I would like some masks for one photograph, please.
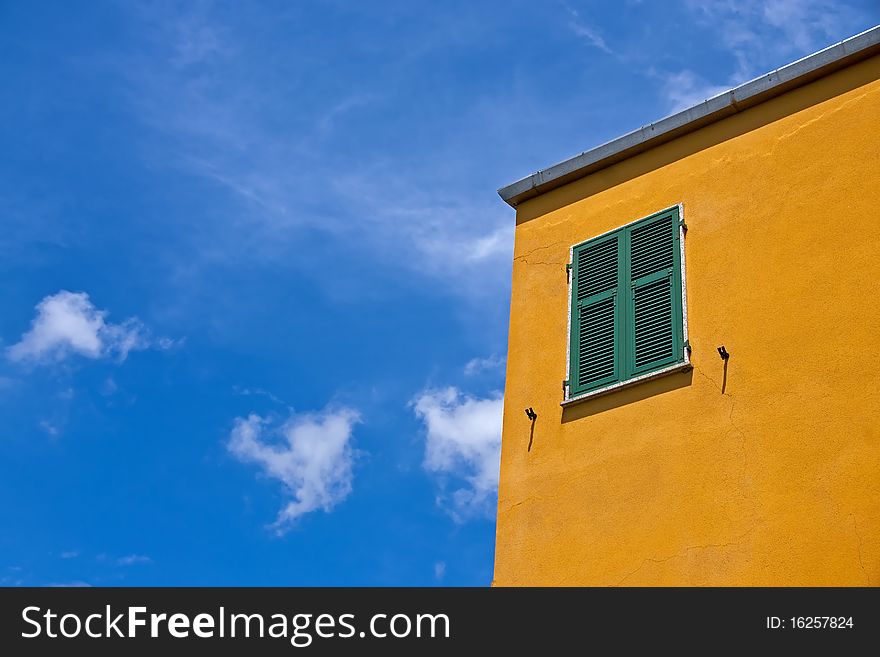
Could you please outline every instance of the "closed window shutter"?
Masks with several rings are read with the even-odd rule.
[[[687,364],[684,343],[681,222],[678,208],[671,208],[574,247],[572,251],[570,342],[567,394],[570,398],[663,369],[679,363]]]
[[[628,361],[632,375],[639,375],[680,359],[679,314],[676,284],[679,276],[677,269],[678,229],[677,213],[668,213],[652,221],[640,224],[629,230],[629,279],[631,287],[627,317],[630,321]]]
[[[572,278],[573,290],[570,392],[574,394],[616,381],[619,377],[619,354],[617,337],[619,322],[618,302],[621,273],[620,259],[621,236],[616,234],[578,247],[574,253]]]

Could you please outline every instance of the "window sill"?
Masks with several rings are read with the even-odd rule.
[[[652,380],[670,374],[687,371],[693,368],[688,356],[685,361],[673,364],[662,369],[639,376],[625,381],[614,383],[598,389],[583,393],[575,397],[561,401],[559,406],[566,407],[584,401],[612,393],[622,389],[631,387],[647,381]]]

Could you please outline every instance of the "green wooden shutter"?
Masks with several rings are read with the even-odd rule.
[[[628,256],[628,280],[630,288],[626,318],[628,329],[626,354],[628,377],[639,375],[678,361],[682,356],[679,232],[678,211],[673,210],[634,225],[627,230]]]
[[[657,370],[684,360],[683,337],[680,222],[678,208],[672,208],[574,247],[572,252],[571,323],[568,390],[569,398]]]
[[[570,394],[574,395],[619,380],[620,366],[619,342],[617,338],[620,326],[619,291],[622,273],[621,258],[621,235],[617,233],[577,246],[573,252],[570,375]]]

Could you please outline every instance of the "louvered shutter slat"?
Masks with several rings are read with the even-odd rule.
[[[675,339],[674,292],[674,274],[677,225],[672,214],[634,228],[630,232],[630,279],[632,283],[631,306],[631,362],[634,374],[654,369],[677,359]]]
[[[575,254],[574,271],[574,305],[572,312],[574,348],[572,352],[572,390],[578,392],[616,380],[618,371],[617,342],[617,296],[619,281],[620,238],[614,237],[581,247]]]
[[[580,301],[599,293],[616,288],[618,284],[618,239],[614,238],[580,250],[577,257],[577,300]]]

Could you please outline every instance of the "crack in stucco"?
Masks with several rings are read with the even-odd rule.
[[[637,568],[627,574],[615,584],[610,586],[620,586],[628,579],[637,573],[649,563],[661,564],[677,558],[687,557],[688,553],[695,550],[718,549],[724,549],[741,545],[746,537],[752,533],[755,529],[754,527],[741,535],[734,541],[722,544],[714,544],[691,546],[687,547],[682,551],[668,557],[660,558],[645,558]]]
[[[527,498],[515,503],[514,503],[502,511],[501,512],[505,513],[509,513],[514,509],[532,500],[532,498]]]
[[[851,105],[859,102],[871,95],[880,91],[875,89],[867,91],[797,126],[790,131],[777,137],[772,146],[762,157],[771,157],[777,146],[803,130],[836,114]]]
[[[856,549],[859,565],[866,581],[866,585],[871,586],[872,584],[870,575],[867,571],[864,563],[862,550],[863,546],[862,538],[858,528],[856,517],[854,513],[847,514],[852,522],[853,532],[856,539]],[[840,502],[832,495],[831,490],[825,485],[823,489],[829,501],[834,507],[836,516],[840,518],[843,514]]]
[[[725,436],[729,436],[734,432],[738,435],[740,442],[740,448],[742,453],[743,465],[743,469],[742,476],[745,477],[748,466],[748,459],[745,441],[746,437],[745,433],[734,420],[733,418],[736,407],[736,400],[732,394],[728,392],[724,392],[721,387],[696,364],[692,363],[695,371],[703,377],[725,397],[730,400],[730,404],[728,414],[728,422],[731,428]]]
[[[730,395],[731,402],[728,417],[728,421],[734,431],[739,435],[740,441],[740,447],[742,454],[743,461],[742,478],[745,479],[748,468],[748,452],[746,446],[746,434],[736,423],[733,418],[733,414],[735,413],[736,400]]]
[[[853,526],[853,528],[857,541],[857,548],[860,567],[867,580],[867,585],[871,586],[871,579],[865,568],[862,553],[862,539],[858,529],[857,523],[854,514],[850,514]]]
[[[506,514],[511,512],[515,509],[527,503],[540,502],[546,501],[546,498],[536,495],[530,495],[518,501],[513,503],[503,509],[499,505],[498,514]]]
[[[523,258],[522,262],[526,264],[533,265],[544,265],[564,267],[563,266],[568,263],[555,262],[535,261],[528,261]]]
[[[513,258],[514,261],[520,260],[526,264],[537,265],[546,265],[563,266],[568,263],[562,262],[529,261],[528,257],[539,251],[550,249],[566,243],[562,241],[558,241],[545,246],[538,247]]]
[[[721,392],[721,387],[710,377],[697,365],[692,360],[692,364],[696,372],[707,380],[723,395],[727,397],[732,397],[731,393]]]
[[[518,501],[514,502],[502,509],[499,503],[498,514],[506,514],[510,512],[515,508],[530,502],[544,502],[548,501],[548,497],[541,495],[536,494],[526,496]],[[588,477],[588,473],[584,471],[577,471],[574,475],[568,476],[564,479],[560,479],[556,480],[562,490],[566,490],[572,482],[581,481]],[[552,494],[550,497],[554,497]]]

